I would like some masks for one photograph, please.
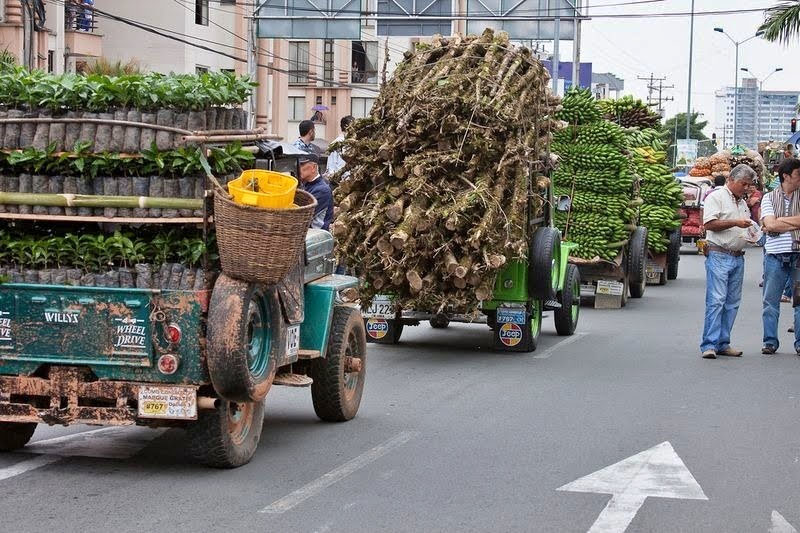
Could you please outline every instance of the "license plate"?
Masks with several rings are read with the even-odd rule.
[[[597,285],[596,294],[606,295],[621,296],[623,292],[624,285],[620,282],[604,280],[598,280]]]
[[[662,273],[665,269],[661,266],[653,263],[648,263],[646,267],[646,270],[647,274],[658,273],[658,274]]]
[[[496,320],[498,324],[516,324],[525,325],[525,308],[498,307],[497,311]]]
[[[394,319],[396,316],[396,310],[394,304],[389,296],[381,295],[376,295],[373,299],[371,305],[363,315],[365,318],[371,318]]]
[[[138,399],[138,415],[143,418],[186,419],[197,420],[197,410],[196,389],[191,387],[149,386],[139,388]]]
[[[300,338],[300,328],[299,324],[294,326],[290,326],[287,330],[286,349],[287,355],[296,355],[298,354]]]

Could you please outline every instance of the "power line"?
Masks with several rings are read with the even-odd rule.
[[[153,29],[133,20],[106,12],[92,6],[84,5],[84,8],[111,19],[137,28],[150,33],[213,53],[241,62],[247,62],[247,60],[225,52],[203,45],[191,42],[178,36]],[[306,75],[307,79],[353,89],[360,89],[372,92],[379,93],[377,89],[369,87],[356,87],[352,85],[330,80],[321,79],[314,76]],[[257,65],[272,71],[290,75],[290,71],[269,65],[258,63]]]

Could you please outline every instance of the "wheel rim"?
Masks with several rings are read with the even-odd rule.
[[[364,359],[360,348],[360,344],[358,341],[358,337],[354,331],[350,331],[348,335],[347,343],[342,362],[343,368],[343,372],[344,394],[345,398],[348,402],[352,400],[357,391],[361,375],[364,371]],[[357,372],[346,372],[347,361],[350,357],[361,360],[361,370]]]
[[[254,411],[255,411],[253,403],[237,403],[231,402],[228,407],[227,412],[228,433],[233,443],[237,445],[241,445],[249,434],[253,424]]]
[[[572,284],[572,297],[571,314],[573,323],[577,322],[579,314],[580,308],[580,284],[576,279]]]
[[[271,338],[268,325],[269,316],[269,312],[264,304],[263,299],[259,294],[253,296],[248,309],[247,325],[246,336],[248,349],[247,354],[248,368],[251,375],[258,376],[263,375],[267,368],[269,361],[269,357],[271,346]]]
[[[540,332],[542,320],[541,321],[542,313],[542,302],[539,300],[535,300],[531,306],[531,335],[533,339],[538,338]]]

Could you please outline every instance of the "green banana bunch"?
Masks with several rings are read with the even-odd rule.
[[[556,118],[567,122],[571,124],[585,124],[597,121],[602,117],[602,113],[597,104],[596,100],[589,89],[582,89],[574,87],[567,91],[562,101],[562,109],[556,114]]]

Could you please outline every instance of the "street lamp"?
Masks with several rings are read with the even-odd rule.
[[[748,38],[741,41],[737,41],[724,31],[724,29],[720,27],[715,27],[714,31],[724,34],[734,44],[736,53],[735,56],[735,76],[734,99],[733,143],[736,144],[736,134],[738,98],[738,89],[739,55],[739,46],[757,37],[760,37],[765,32],[761,31]]]
[[[771,73],[764,78],[759,81],[759,91],[763,90],[763,85],[766,81],[768,79],[773,75],[778,72],[785,70],[779,66],[778,68],[774,69]],[[758,77],[751,71],[746,67],[739,69],[752,75],[758,79]]]
[[[755,77],[759,82],[759,86],[758,93],[756,99],[756,131],[758,135],[757,141],[761,141],[761,134],[760,129],[761,125],[759,113],[760,107],[761,93],[763,90],[763,85],[766,81],[769,78],[773,75],[778,72],[783,71],[782,67],[775,68],[771,73],[764,78],[760,80],[758,78],[755,74],[746,67],[740,69],[745,72],[747,72]]]

